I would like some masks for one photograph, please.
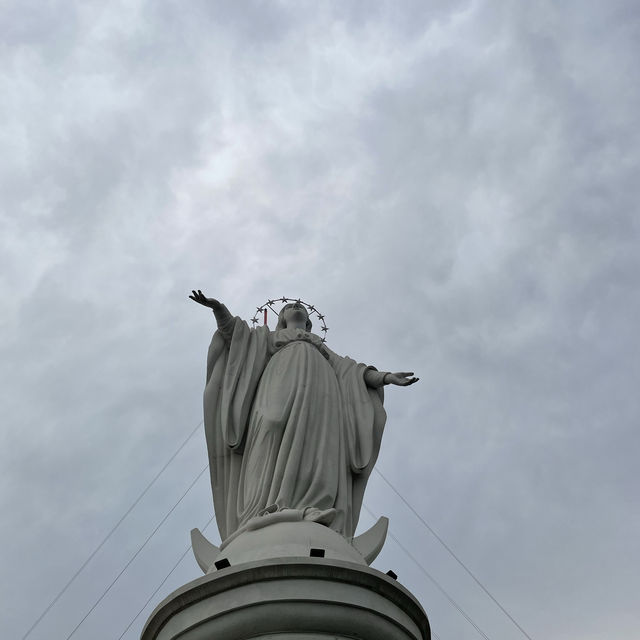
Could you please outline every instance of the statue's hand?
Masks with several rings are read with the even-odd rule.
[[[399,386],[408,386],[416,382],[420,379],[414,376],[413,372],[397,372],[395,373],[386,373],[384,380],[386,384],[391,384]]]
[[[217,300],[212,298],[208,298],[203,294],[201,290],[192,290],[192,295],[189,296],[189,298],[202,305],[210,308],[214,310],[218,309],[223,305]]]

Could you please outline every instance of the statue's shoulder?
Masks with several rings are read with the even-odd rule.
[[[275,346],[278,348],[282,347],[292,342],[303,342],[308,343],[323,351],[324,349],[324,345],[322,339],[314,333],[302,329],[292,328],[285,328],[272,332],[272,338]]]

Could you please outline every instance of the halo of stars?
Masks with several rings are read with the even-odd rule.
[[[267,300],[264,304],[258,307],[255,314],[251,320],[252,325],[255,326],[259,321],[259,315],[264,313],[265,309],[272,311],[277,317],[280,313],[274,307],[275,304],[281,303],[284,305],[288,303],[298,303],[304,305],[306,308],[311,320],[314,313],[321,324],[321,331],[323,334],[321,338],[321,342],[326,342],[326,335],[328,328],[325,322],[325,316],[319,312],[315,306],[305,302],[299,298],[280,297],[280,298],[271,299]]]

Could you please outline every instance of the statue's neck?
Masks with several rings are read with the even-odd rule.
[[[298,321],[292,320],[288,322],[286,328],[291,329],[305,329],[306,331],[306,321]]]

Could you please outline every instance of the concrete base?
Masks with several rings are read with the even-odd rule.
[[[327,527],[313,522],[299,521],[270,522],[268,517],[255,518],[262,526],[246,530],[219,548],[213,545],[196,529],[191,531],[192,546],[196,560],[205,573],[215,572],[221,561],[236,566],[244,563],[289,557],[309,557],[314,549],[321,552],[323,557],[330,560],[341,560],[358,564],[368,565],[375,558],[382,547],[387,532],[388,520],[383,517],[366,533],[350,541]]]
[[[430,640],[430,629],[426,614],[411,593],[387,575],[362,565],[329,558],[289,557],[244,563],[214,571],[181,587],[164,600],[152,613],[142,633],[141,640],[242,640],[250,638],[268,638],[272,640],[324,640],[333,639],[388,640]]]

